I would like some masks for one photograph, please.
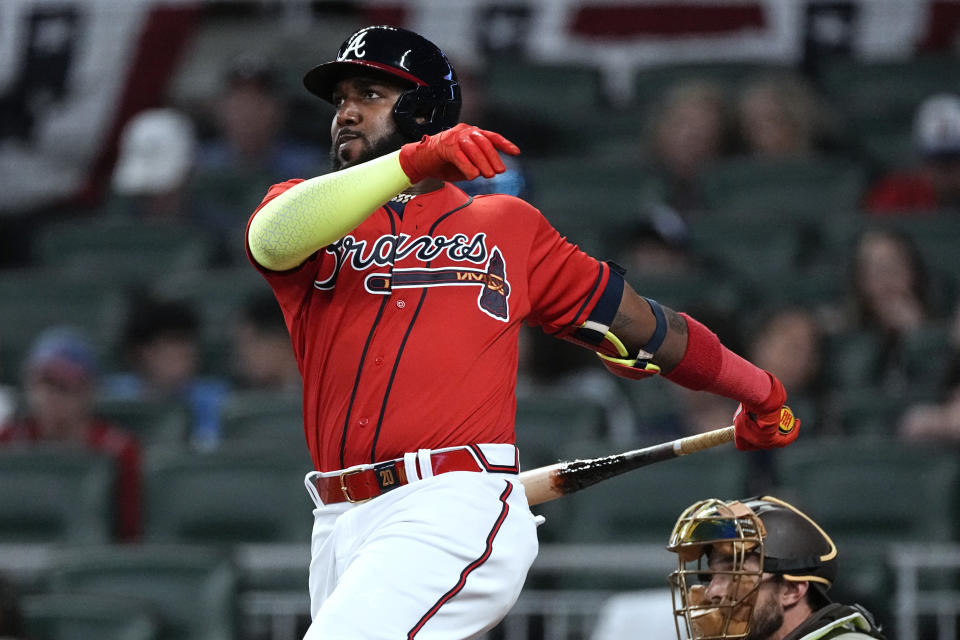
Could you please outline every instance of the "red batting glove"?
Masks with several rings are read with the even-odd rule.
[[[519,148],[499,134],[462,123],[452,128],[431,136],[424,136],[419,142],[405,144],[401,149],[399,159],[402,169],[413,184],[430,177],[452,182],[475,179],[479,174],[488,179],[506,170],[497,149],[512,155],[520,154]]]
[[[741,403],[734,414],[735,442],[736,447],[741,450],[749,450],[766,449],[786,446],[796,439],[802,421],[795,418],[790,408],[784,405],[786,393],[782,384],[776,377],[769,373],[772,387],[768,398],[759,406],[745,406]]]

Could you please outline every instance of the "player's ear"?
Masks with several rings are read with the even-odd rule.
[[[781,605],[787,607],[803,601],[809,588],[809,582],[803,581],[782,580],[780,586],[779,592]]]

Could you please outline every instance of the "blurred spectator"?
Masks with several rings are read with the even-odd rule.
[[[326,155],[320,148],[286,138],[284,130],[287,107],[278,69],[266,58],[245,54],[235,58],[225,71],[222,92],[216,103],[215,123],[218,133],[201,144],[198,163],[201,171],[251,170],[264,173],[272,181],[298,177],[309,177],[322,173]]]
[[[853,315],[851,319],[854,328],[877,330],[886,335],[899,335],[918,327],[931,316],[931,285],[919,246],[906,234],[895,229],[867,229],[860,237],[855,250],[852,277]]]
[[[939,94],[930,97],[921,104],[917,111],[914,124],[913,137],[919,163],[918,167],[893,172],[881,178],[867,193],[865,201],[866,210],[875,214],[891,214],[929,212],[942,208],[960,206],[960,96],[949,94]]]
[[[520,148],[524,156],[544,156],[565,151],[566,132],[541,114],[533,113],[518,107],[510,95],[498,95],[490,89],[487,73],[471,59],[461,60],[453,59],[452,63],[457,72],[463,98],[460,116],[460,121],[499,133],[513,142]]]
[[[5,372],[2,367],[2,361],[0,361],[0,424],[5,423],[13,414],[17,404],[17,390],[13,385],[2,382],[5,378]],[[2,342],[2,336],[0,336],[0,342]],[[1,350],[3,345],[0,345]]]
[[[26,638],[23,613],[21,603],[21,598],[19,590],[15,584],[4,576],[0,574],[0,640],[22,640]]]
[[[662,176],[665,203],[683,213],[700,210],[704,207],[699,178],[701,171],[727,153],[729,138],[729,113],[722,86],[707,80],[693,80],[679,83],[670,89],[653,115],[650,136],[652,141],[651,160]]]
[[[195,216],[188,191],[193,170],[196,141],[194,125],[188,116],[172,108],[144,110],[129,120],[121,133],[119,155],[114,171],[112,185],[113,193],[106,206],[111,213],[154,222],[193,222]]]
[[[220,409],[224,398],[229,389],[227,382],[218,378],[207,378],[200,375],[202,350],[199,313],[184,301],[145,297],[134,300],[124,331],[122,342],[123,354],[129,365],[128,371],[107,376],[104,381],[103,395],[111,399],[141,399],[183,402],[191,411],[193,444],[200,448],[212,448],[218,443],[220,429],[219,422]]]
[[[226,230],[242,227],[248,213],[259,203],[265,186],[293,178],[309,178],[324,173],[328,169],[325,151],[316,146],[289,139],[284,131],[288,108],[278,70],[271,61],[260,56],[243,54],[232,60],[224,72],[221,91],[213,104],[212,123],[214,131],[200,142],[197,158],[197,199],[203,216],[210,224]]]
[[[960,443],[960,305],[957,305],[952,322],[950,337],[948,364],[944,378],[939,390],[939,402],[920,403],[909,407],[902,417],[899,426],[899,436],[905,440],[916,441],[937,441],[947,443]]]
[[[237,385],[240,389],[298,393],[301,389],[301,378],[282,312],[271,292],[252,295],[243,306],[234,339],[235,371]]]
[[[604,242],[613,252],[616,262],[625,268],[627,277],[663,276],[688,274],[697,270],[699,263],[690,246],[690,228],[684,219],[674,210],[666,206],[653,204],[648,207],[646,214],[638,220],[617,230]]]
[[[518,145],[524,153],[529,153],[536,150],[528,147],[528,142],[524,136],[529,136],[530,132],[525,126],[517,139],[517,132],[511,132],[510,120],[505,118],[503,114],[498,115],[493,111],[494,107],[488,99],[488,93],[483,74],[474,73],[469,63],[459,63],[454,65],[458,72],[463,99],[460,118],[464,122],[497,131]],[[478,177],[473,180],[456,182],[455,185],[470,195],[500,193],[524,198],[528,197],[528,182],[521,157],[500,154],[507,170],[490,178]]]
[[[753,363],[777,376],[789,391],[788,403],[796,414],[803,417],[805,428],[814,428],[817,423],[823,393],[821,372],[824,343],[823,331],[818,319],[810,309],[798,307],[778,308],[765,316],[749,341],[746,355]]]
[[[798,76],[786,76],[759,77],[745,85],[738,96],[736,109],[740,136],[746,155],[779,159],[808,156],[824,149],[829,144],[833,131],[830,111],[809,83]]]
[[[521,162],[517,157],[501,154],[506,170],[489,179],[479,175],[476,179],[456,182],[456,186],[469,195],[473,196],[496,193],[511,195],[523,198],[527,197],[527,180]]]
[[[851,337],[861,332],[877,346],[871,349],[868,370],[861,374],[863,383],[893,394],[907,393],[913,381],[907,370],[907,339],[909,334],[921,331],[939,319],[932,293],[934,282],[929,275],[919,248],[910,236],[899,230],[884,228],[869,228],[859,236],[852,257],[851,279],[847,293],[826,316],[824,325],[832,333]],[[831,357],[842,363],[846,357],[862,357],[862,342],[843,339]],[[853,349],[849,354],[843,349]]]
[[[23,370],[23,391],[25,406],[22,415],[0,427],[0,443],[25,442],[55,442],[76,443],[94,450],[106,452],[116,460],[118,477],[116,534],[120,539],[129,540],[136,538],[140,531],[140,447],[134,438],[124,430],[96,416],[94,406],[99,377],[93,348],[83,334],[67,327],[54,327],[43,332],[28,353]]]

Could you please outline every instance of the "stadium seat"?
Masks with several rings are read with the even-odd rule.
[[[715,265],[743,283],[767,285],[772,278],[781,282],[788,276],[792,277],[799,269],[802,237],[799,226],[776,218],[776,214],[757,216],[742,216],[727,212],[708,214],[695,219],[691,224],[691,247],[693,252],[706,260],[708,264]],[[714,280],[721,280],[721,276],[714,275]]]
[[[51,594],[66,596],[85,595],[114,598],[117,603],[125,603],[132,596],[149,603],[159,625],[158,640],[236,640],[236,594],[237,570],[226,553],[216,549],[179,545],[141,545],[65,548],[52,561],[49,583]]]
[[[258,443],[266,446],[295,449],[305,446],[301,396],[296,394],[260,391],[234,391],[225,398],[221,411],[221,441],[226,444],[237,443]]]
[[[571,125],[581,120],[583,113],[597,107],[602,101],[602,79],[599,67],[585,65],[546,63],[525,60],[513,57],[499,59],[489,65],[484,74],[486,86],[487,100],[492,103],[505,105],[516,111],[527,112],[538,117]]]
[[[851,59],[836,59],[823,66],[820,83],[828,98],[841,109],[853,129],[862,132],[881,130],[890,131],[911,131],[915,109],[925,98],[936,93],[955,92],[960,83],[960,70],[953,55],[924,55],[902,60],[874,62]]]
[[[834,384],[842,390],[871,386],[874,382],[873,377],[878,366],[879,358],[882,353],[880,336],[872,332],[849,330],[826,335],[825,340],[826,344],[824,352],[830,354],[830,365],[825,373],[829,381],[828,388]]]
[[[836,597],[861,602],[877,611],[889,610],[892,605],[890,584],[893,578],[888,559],[892,544],[900,542],[944,542],[955,538],[957,531],[956,515],[960,468],[954,452],[941,448],[913,445],[888,437],[857,437],[799,440],[778,453],[778,464],[783,486],[775,495],[789,500],[816,520],[834,540],[839,550],[840,574],[834,589]]]
[[[114,460],[106,455],[75,447],[47,444],[17,445],[0,446],[0,541],[15,543],[105,543],[111,540],[113,529],[115,467]]]
[[[716,311],[729,313],[735,311],[742,302],[745,293],[742,283],[735,278],[721,277],[712,269],[704,269],[688,273],[666,274],[648,274],[627,272],[626,278],[636,291],[643,296],[653,299],[671,308],[679,310],[709,308]]]
[[[538,394],[534,396],[518,398],[516,417],[516,441],[520,454],[521,469],[528,469],[556,462],[562,458],[562,443],[572,440],[601,440],[605,427],[605,417],[603,409],[598,403],[587,398],[568,395]]]
[[[175,401],[153,400],[146,399],[102,398],[96,401],[94,412],[128,431],[144,446],[160,445],[187,445],[191,416],[185,405]]]
[[[833,408],[836,414],[837,423],[835,427],[841,435],[872,438],[885,437],[891,438],[895,436],[899,420],[907,405],[903,398],[895,394],[886,393],[873,386],[857,386],[842,389],[833,395]]]
[[[42,265],[64,269],[101,282],[113,283],[119,286],[149,286],[152,282],[173,272],[201,267],[210,264],[214,246],[200,230],[186,225],[164,225],[125,220],[117,222],[98,220],[84,223],[71,222],[54,224],[43,228],[38,232],[37,245],[38,258]]]
[[[22,603],[25,626],[31,640],[157,640],[159,632],[159,627],[150,604],[131,594],[129,598],[72,594],[37,594],[27,596]]]
[[[70,325],[86,333],[102,356],[119,326],[123,310],[121,292],[107,283],[80,278],[61,269],[31,268],[5,271],[0,283],[0,381],[17,384],[22,362],[33,341],[44,329],[58,325]]]
[[[819,521],[832,536],[859,540],[876,544],[897,541],[947,541],[956,535],[955,511],[960,466],[954,452],[947,449],[909,444],[889,437],[849,437],[799,441],[779,452],[778,463],[784,483],[783,491],[790,493],[799,506]]]
[[[185,270],[173,273],[156,281],[151,288],[160,297],[173,297],[186,300],[199,311],[201,324],[201,340],[204,352],[203,357],[207,372],[218,375],[230,375],[232,371],[233,344],[237,322],[244,304],[251,295],[260,292],[270,292],[269,286],[260,274],[248,263],[236,266]]]
[[[204,326],[221,334],[227,333],[239,310],[250,295],[260,292],[270,292],[269,286],[260,274],[249,264],[232,267],[225,267],[184,271],[171,274],[153,283],[152,288],[155,293],[162,296],[174,296],[185,299],[195,304],[202,316]]]
[[[957,258],[957,248],[960,244],[960,222],[955,211],[943,210],[911,215],[906,211],[906,215],[886,217],[880,220],[871,221],[871,226],[888,227],[901,230],[911,237],[919,247],[925,264],[955,281],[960,280],[960,262]]]
[[[857,162],[837,157],[818,157],[775,160],[756,158],[734,158],[717,163],[705,170],[703,175],[704,197],[710,209],[725,215],[748,214],[769,216],[768,220],[779,225],[791,220],[815,225],[840,212],[856,210],[866,183],[866,172]]]
[[[668,64],[649,68],[641,68],[636,71],[633,82],[633,101],[648,114],[666,95],[677,83],[687,83],[695,81],[708,81],[716,83],[732,98],[737,90],[747,81],[763,76],[780,74],[790,70],[776,65],[753,62],[707,62],[699,63]]]
[[[586,158],[581,154],[573,156],[559,156],[527,159],[525,168],[531,194],[529,199],[559,231],[575,243],[589,251],[602,249],[600,242],[611,232],[639,219],[647,201],[658,199],[659,189],[657,176],[633,157]]]
[[[155,542],[220,544],[282,542],[303,542],[308,541],[312,525],[312,505],[303,483],[304,476],[312,467],[303,445],[285,453],[258,447],[223,447],[213,452],[191,453],[175,449],[151,451],[144,467],[145,507],[144,539]]]

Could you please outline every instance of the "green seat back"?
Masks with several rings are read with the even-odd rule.
[[[269,446],[289,448],[295,450],[305,446],[302,410],[302,398],[299,394],[258,391],[235,391],[226,397],[221,408],[221,439],[225,444],[250,442],[259,443]]]
[[[135,597],[51,594],[38,594],[26,597],[22,605],[26,628],[32,640],[154,640],[158,637],[159,627],[151,606],[146,602]]]
[[[161,546],[143,544],[63,550],[54,561],[50,577],[50,593],[66,595],[82,594],[123,599],[133,596],[150,604],[160,625],[159,640],[233,640],[236,636],[236,570],[225,552],[216,549],[178,545]]]
[[[78,447],[38,444],[9,445],[0,448],[0,541],[21,543],[106,543],[112,538],[115,495],[114,489],[116,472],[114,459],[105,454]]]
[[[173,401],[131,398],[100,398],[95,405],[95,412],[128,431],[143,445],[166,444],[185,445],[187,441],[191,418],[188,408],[182,403]]]
[[[224,446],[214,452],[192,453],[176,450],[154,450],[148,458],[144,472],[145,498],[145,539],[157,542],[212,544],[285,542],[303,542],[308,541],[313,521],[311,514],[313,505],[303,484],[304,475],[311,470],[309,458],[302,447],[284,453],[256,447],[233,448]]]

